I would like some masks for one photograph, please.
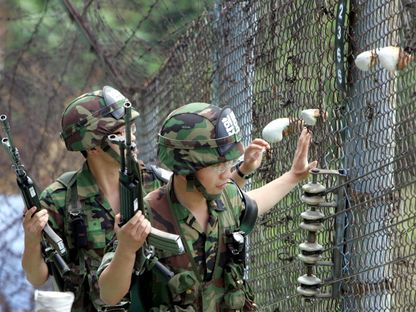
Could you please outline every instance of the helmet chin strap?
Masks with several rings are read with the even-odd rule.
[[[209,201],[212,201],[220,198],[221,194],[209,194],[206,190],[206,189],[200,182],[197,178],[194,173],[192,173],[186,176],[187,183],[187,187],[186,188],[188,192],[192,192],[195,187],[199,192],[201,192],[205,198]]]

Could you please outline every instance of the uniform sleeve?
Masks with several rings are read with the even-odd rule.
[[[66,189],[62,187],[60,183],[55,182],[49,186],[41,193],[40,198],[41,207],[48,210],[49,218],[48,222],[55,232],[64,240],[64,223],[65,203]]]
[[[106,247],[105,249],[105,253],[103,257],[100,265],[98,269],[96,274],[98,279],[102,272],[110,263],[113,258],[118,244],[118,240],[116,239],[116,235],[114,232],[114,237],[111,241]]]
[[[113,251],[109,252],[107,252],[103,257],[100,265],[96,273],[97,278],[98,280],[101,274],[105,269],[111,262],[115,254],[115,252]]]

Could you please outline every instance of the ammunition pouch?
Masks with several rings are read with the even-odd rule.
[[[155,304],[149,311],[154,312],[162,312],[185,311],[189,312],[200,311],[204,308],[208,302],[213,311],[229,312],[244,311],[256,311],[253,294],[249,286],[244,280],[245,241],[247,234],[251,232],[257,219],[257,204],[242,192],[238,193],[245,205],[239,211],[231,209],[236,194],[233,190],[232,197],[226,196],[225,200],[217,207],[223,207],[219,216],[221,225],[220,230],[217,255],[219,265],[215,267],[211,281],[199,281],[199,272],[189,260],[188,255],[176,255],[164,250],[157,250],[156,256],[177,272],[167,283],[156,274],[152,274],[152,288],[147,287],[146,297],[150,300],[156,297]],[[177,219],[169,204],[169,187],[164,187],[158,191],[151,192],[147,198],[150,208],[150,217],[155,209],[158,214],[159,218],[153,218],[151,223],[162,230],[170,229],[174,233],[180,233]],[[149,279],[143,280],[145,286]]]
[[[222,311],[253,311],[257,311],[257,308],[254,302],[254,295],[252,290],[250,286],[243,279],[243,271],[244,269],[242,264],[228,263],[224,270],[224,286],[226,291],[224,297],[224,305],[225,309]]]
[[[186,271],[174,275],[168,282],[168,287],[170,291],[172,296],[172,300],[173,304],[180,304],[181,306],[186,305],[191,305],[198,300],[198,295],[199,283],[197,278],[194,272],[190,271]]]

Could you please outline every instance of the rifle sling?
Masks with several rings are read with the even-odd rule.
[[[258,207],[256,202],[251,198],[242,190],[241,189],[238,184],[233,181],[239,191],[240,195],[245,206],[245,209],[243,214],[241,215],[240,220],[240,230],[244,232],[246,236],[247,235],[252,231],[255,225],[258,215]]]
[[[65,219],[70,220],[71,216],[80,215],[82,211],[82,203],[78,200],[77,185],[77,177],[78,171],[71,171],[63,173],[59,178],[58,176],[57,181],[61,183],[66,189],[65,206],[68,209],[65,209],[66,214]],[[86,273],[86,269],[84,253],[82,249],[77,249],[79,264],[80,273],[83,274],[85,279]],[[74,243],[75,247],[75,241]]]

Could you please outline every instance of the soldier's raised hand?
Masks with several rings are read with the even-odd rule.
[[[311,135],[310,131],[306,128],[304,128],[301,133],[300,137],[299,137],[297,146],[290,171],[291,174],[295,176],[298,180],[302,180],[308,176],[309,171],[317,166],[317,160],[310,163],[308,161],[308,156],[309,148],[311,140]]]
[[[258,169],[261,164],[263,155],[263,152],[270,148],[270,147],[269,143],[264,140],[260,138],[255,138],[246,148],[244,154],[244,161],[240,168],[242,170],[244,170],[244,172],[253,172]]]

